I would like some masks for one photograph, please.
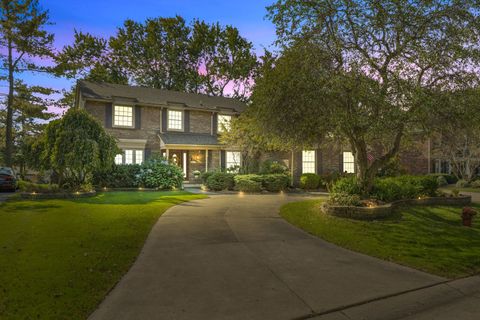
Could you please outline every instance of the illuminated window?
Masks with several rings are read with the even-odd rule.
[[[315,170],[316,165],[315,156],[315,151],[313,150],[306,150],[302,151],[302,173],[316,173],[316,168]]]
[[[171,130],[183,130],[183,111],[172,110],[168,110],[168,129]]]
[[[113,124],[114,126],[125,127],[133,127],[133,107],[131,106],[116,106],[118,105],[114,106],[113,115],[113,120],[114,118]]]
[[[218,125],[217,132],[222,132],[231,130],[230,129],[230,124],[232,117],[233,116],[227,115],[218,115]]]
[[[141,164],[143,161],[143,150],[135,150],[135,163],[137,164]]]
[[[227,170],[236,171],[238,171],[239,166],[240,168],[241,160],[241,154],[240,152],[232,151],[227,151],[226,154],[226,159],[225,163],[226,167]]]
[[[355,173],[355,164],[354,157],[352,152],[343,152],[343,172],[351,173]]]
[[[120,165],[123,164],[123,155],[121,154],[117,154],[115,157],[115,163],[116,165]]]
[[[133,164],[133,150],[125,150],[125,164]]]

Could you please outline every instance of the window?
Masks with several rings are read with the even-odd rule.
[[[121,154],[117,154],[115,157],[115,163],[116,165],[120,165],[123,164],[123,155]]]
[[[143,161],[143,150],[135,150],[135,163],[137,164],[141,164]]]
[[[355,164],[354,157],[352,152],[343,152],[343,172],[350,173],[355,173]]]
[[[171,130],[183,130],[183,111],[172,110],[168,110],[168,129]]]
[[[217,132],[222,132],[231,130],[230,129],[230,124],[232,117],[233,116],[227,115],[218,115],[218,125]]]
[[[240,166],[241,162],[241,154],[240,152],[232,151],[227,151],[226,154],[226,159],[225,163],[226,167],[227,170],[232,168],[236,168],[232,171],[238,171],[238,167]]]
[[[133,164],[133,150],[125,150],[125,164]]]
[[[302,173],[316,173],[315,167],[316,167],[315,155],[315,151],[313,150],[305,150],[303,151],[302,152]]]
[[[134,121],[133,123],[134,118],[133,113],[133,107],[131,106],[121,106],[116,105],[114,108],[113,117],[114,121],[113,122],[113,126],[124,127],[133,127]]]

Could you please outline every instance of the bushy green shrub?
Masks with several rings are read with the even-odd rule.
[[[262,177],[258,175],[251,174],[249,175],[239,175],[235,176],[234,181],[235,179],[235,189],[239,191],[246,192],[258,192],[262,191]]]
[[[206,171],[208,172],[203,172],[200,177],[203,184],[206,185],[207,181],[207,180],[210,176],[216,172],[217,171]]]
[[[267,175],[263,175],[262,178],[262,186],[268,191],[273,192],[277,192],[285,190],[289,187],[290,183],[290,178],[288,175],[284,174],[269,174]]]
[[[457,189],[458,188],[462,188],[469,187],[470,185],[468,181],[461,179],[463,180],[458,180],[456,184]]]
[[[451,174],[438,173],[434,174],[429,174],[436,177],[443,176],[446,180],[448,184],[455,184],[458,180],[458,179],[455,175]]]
[[[436,178],[437,180],[438,185],[442,187],[448,185],[448,182],[446,178],[444,177],[446,176],[441,175]]]
[[[288,168],[284,165],[278,162],[279,161],[265,160],[261,165],[260,170],[260,174],[284,174],[288,173]]]
[[[164,189],[181,188],[183,183],[184,178],[182,169],[176,165],[170,164],[163,160],[152,160],[147,162],[141,166],[141,170],[138,176],[139,185],[148,188]]]
[[[330,195],[329,202],[331,204],[341,206],[356,206],[360,205],[360,196],[356,194],[336,193]]]
[[[301,175],[300,180],[300,187],[303,189],[309,190],[313,190],[319,188],[321,183],[321,178],[319,175],[312,173],[305,173]]]
[[[356,177],[354,176],[349,176],[347,177],[341,178],[334,182],[330,191],[332,193],[340,193],[352,195],[360,195],[361,193],[361,189]]]
[[[480,188],[480,180],[476,180],[472,182],[471,182],[470,186],[474,188]]]
[[[19,181],[18,182],[18,186],[21,192],[27,192],[48,193],[53,193],[60,192],[61,190],[57,184],[38,184],[26,181],[21,180]]]
[[[437,177],[433,176],[412,176],[407,175],[403,176],[386,178],[379,178],[375,180],[374,187],[372,191],[372,196],[382,201],[389,202],[405,199],[413,199],[422,196],[435,196],[437,192],[438,186]]]
[[[108,169],[95,172],[93,176],[93,184],[97,187],[104,188],[102,187],[115,188],[134,188],[139,186],[140,182],[140,174],[142,171],[142,166],[137,164],[128,164],[126,165],[115,165]]]
[[[218,191],[230,189],[233,189],[234,185],[234,174],[221,172],[213,172],[213,173],[209,175],[207,179],[205,184],[207,188],[214,191]]]

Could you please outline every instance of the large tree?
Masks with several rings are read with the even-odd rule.
[[[278,61],[269,81],[258,83],[253,101],[262,119],[268,119],[267,130],[292,139],[299,144],[307,144],[318,137],[338,137],[345,140],[351,147],[357,161],[357,175],[365,193],[371,189],[376,173],[398,154],[402,140],[412,128],[419,129],[430,111],[428,106],[433,92],[468,87],[478,82],[477,69],[480,65],[478,45],[480,39],[479,11],[475,1],[449,1],[439,0],[425,1],[391,0],[382,1],[370,0],[280,0],[268,8],[269,16],[277,27],[278,43],[284,51],[285,57]],[[372,161],[368,160],[375,147],[376,158]],[[377,145],[384,146],[379,153]]]
[[[0,0],[0,47],[2,48],[1,59],[4,71],[2,76],[2,80],[6,80],[8,89],[8,95],[6,103],[5,134],[5,154],[4,161],[7,166],[11,166],[13,159],[13,152],[14,138],[13,133],[15,105],[16,81],[20,74],[27,72],[31,72],[46,71],[46,69],[35,63],[34,58],[41,58],[52,57],[52,53],[53,35],[45,30],[45,26],[49,24],[48,12],[41,9],[37,0]]]

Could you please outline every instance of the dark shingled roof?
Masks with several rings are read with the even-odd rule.
[[[131,99],[136,103],[154,105],[183,104],[189,108],[208,110],[216,110],[229,109],[239,113],[245,109],[246,105],[241,101],[231,98],[208,96],[208,95],[158,89],[145,87],[133,86],[105,83],[97,83],[85,81],[78,81],[78,90],[84,99],[96,99],[112,101],[116,98],[124,98]]]
[[[169,144],[186,145],[192,144],[195,145],[218,145],[219,143],[217,137],[207,134],[182,133],[160,133],[159,136],[163,143],[169,145]]]

